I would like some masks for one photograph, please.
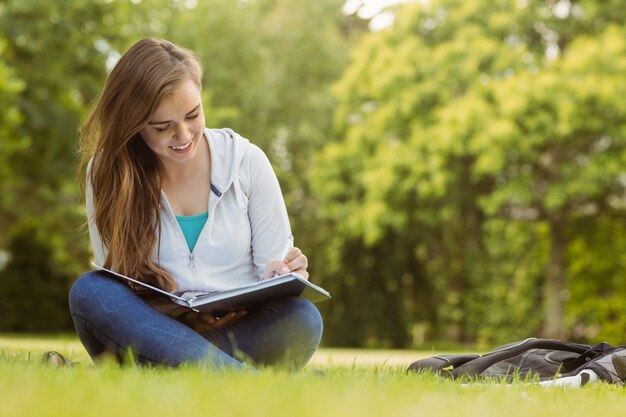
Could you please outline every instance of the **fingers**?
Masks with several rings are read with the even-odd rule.
[[[299,256],[302,255],[302,251],[297,247],[295,247],[290,250],[282,261],[286,263],[289,263],[295,259]]]
[[[302,276],[304,279],[308,280],[309,276],[309,274],[306,269],[300,269],[292,271],[292,272]]]
[[[292,272],[296,272],[299,274],[308,278],[308,273],[305,272],[308,267],[308,259],[298,247],[293,247],[287,254],[284,259],[280,260],[274,259],[270,259],[266,264],[263,278],[268,279],[274,277],[275,274],[282,275]]]
[[[242,311],[229,313],[224,316],[219,318],[214,324],[214,328],[217,328],[222,327],[242,317],[246,314],[245,310]]]
[[[209,314],[198,313],[199,318],[201,321],[202,322],[206,324],[211,325],[215,324],[217,320],[213,315]]]
[[[291,250],[288,254],[283,261],[284,261],[288,270],[284,273],[303,269],[306,270],[308,266],[308,258],[304,255],[300,249],[296,247]]]
[[[218,329],[246,315],[248,313],[245,310],[229,313],[219,318],[207,313],[195,312],[188,313],[185,320],[189,326],[193,328],[197,332],[202,333]]]
[[[274,277],[275,274],[282,274],[283,268],[287,268],[287,272],[283,272],[288,274],[288,268],[282,260],[275,259],[271,259],[266,263],[265,270],[263,276],[266,279]]]

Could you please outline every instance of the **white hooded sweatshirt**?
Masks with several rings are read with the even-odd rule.
[[[205,136],[210,147],[211,163],[211,193],[207,204],[208,218],[191,252],[163,191],[160,205],[161,233],[152,255],[154,260],[176,280],[177,286],[176,293],[181,294],[188,291],[217,291],[241,286],[260,280],[266,263],[271,258],[279,258],[291,236],[291,232],[287,212],[278,181],[269,161],[261,149],[229,129],[205,129]],[[90,238],[96,261],[100,265],[104,264],[107,252],[93,219],[93,191],[87,174],[86,203]]]

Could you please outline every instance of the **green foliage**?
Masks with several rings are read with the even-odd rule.
[[[499,185],[490,198],[481,200],[488,210],[508,204],[533,208],[546,216],[563,209],[568,210],[605,199],[611,194],[620,192],[619,179],[625,159],[626,131],[626,107],[621,99],[626,90],[623,75],[626,70],[626,44],[624,40],[624,30],[611,27],[595,39],[584,37],[571,43],[561,60],[547,65],[543,70],[512,77],[493,88],[493,114],[483,121],[490,140],[480,139],[474,150],[479,154],[476,164],[480,167],[479,175],[501,175]],[[503,161],[495,164],[491,162],[503,156]]]
[[[21,224],[13,229],[8,248],[12,257],[5,269],[0,272],[0,331],[11,332],[50,332],[71,329],[71,321],[67,304],[67,296],[70,284],[74,277],[66,272],[63,265],[59,265],[54,258],[54,234],[47,230],[42,222],[41,223]]]
[[[0,146],[0,229],[6,231],[0,235],[0,248],[9,250],[12,261],[2,273],[3,329],[49,331],[72,328],[66,304],[67,290],[71,281],[87,268],[89,258],[86,235],[78,232],[85,219],[80,200],[80,189],[76,179],[78,126],[86,107],[97,95],[106,74],[106,61],[110,57],[105,46],[119,40],[120,29],[129,22],[122,13],[126,7],[119,2],[90,1],[52,2],[37,0],[7,0],[0,5],[0,43],[2,50],[0,65],[0,102],[4,102],[4,94],[11,92],[10,103],[0,118],[3,136]]]
[[[626,32],[613,3],[599,6],[597,2],[473,1],[441,0],[402,8],[392,28],[365,36],[353,52],[350,65],[334,89],[339,100],[336,115],[337,139],[318,154],[311,181],[318,203],[317,216],[329,231],[327,249],[320,262],[332,265],[330,281],[343,279],[355,270],[355,253],[365,254],[374,247],[401,247],[405,253],[386,253],[383,261],[391,267],[388,275],[375,268],[359,271],[359,282],[368,283],[407,273],[422,276],[427,285],[387,295],[402,307],[404,298],[417,298],[428,290],[435,311],[427,315],[399,307],[406,331],[426,321],[430,337],[464,341],[507,341],[545,331],[551,335],[566,336],[560,309],[565,300],[570,259],[565,254],[579,233],[573,226],[580,219],[611,211],[623,212],[623,177],[626,116],[624,105]],[[333,308],[342,311],[344,321],[358,323],[361,313],[347,309],[342,300],[350,297],[340,287]],[[572,317],[568,309],[569,333],[582,316]],[[414,257],[412,269],[406,269],[405,252]],[[366,305],[376,311],[383,303]],[[330,336],[339,340],[345,337],[339,332]],[[600,301],[592,296],[587,302],[594,305]],[[571,298],[568,307],[583,300]],[[605,255],[595,249],[595,257]]]
[[[177,0],[159,0],[150,2],[94,1],[51,2],[43,0],[8,0],[0,3],[0,104],[3,108],[0,123],[0,228],[0,249],[7,249],[8,242],[13,227],[26,223],[43,223],[50,238],[40,250],[68,275],[75,277],[88,268],[87,235],[80,227],[85,220],[76,173],[78,127],[86,109],[101,89],[108,71],[123,51],[140,38],[150,36],[166,38],[199,53],[205,69],[205,106],[208,126],[231,126],[267,151],[274,162],[288,203],[299,245],[305,248],[311,245],[314,223],[296,221],[312,210],[305,180],[311,154],[325,142],[331,125],[333,98],[328,92],[330,83],[338,77],[344,67],[347,44],[340,30],[341,0],[307,1],[302,0],[235,2],[228,0],[185,2]]]
[[[274,163],[287,201],[297,242],[310,259],[312,279],[333,292],[333,302],[320,305],[325,318],[325,344],[400,347],[436,341],[499,343],[539,334],[548,324],[574,339],[624,341],[620,302],[624,297],[624,169],[626,158],[626,40],[625,1],[441,0],[399,6],[392,27],[362,36],[364,24],[354,16],[341,16],[341,0],[306,1],[156,0],[151,2],[6,0],[0,6],[0,223],[0,248],[12,252],[12,261],[0,275],[12,284],[0,290],[0,305],[10,306],[13,292],[32,286],[23,304],[34,305],[40,289],[54,280],[65,292],[70,281],[87,268],[88,252],[79,187],[75,177],[77,128],[89,103],[96,97],[113,62],[137,39],[151,35],[166,38],[198,52],[204,64],[204,95],[207,124],[234,128],[262,147]],[[50,309],[48,328],[69,328],[67,320]],[[16,320],[7,314],[4,327],[18,330]]]
[[[569,290],[569,306],[566,319],[576,338],[592,340],[600,338],[614,344],[623,344],[626,321],[623,312],[624,300],[626,296],[626,282],[624,276],[626,269],[626,238],[623,232],[626,222],[625,217],[601,216],[596,218],[581,219],[573,225],[576,237],[569,248],[571,283]]]
[[[276,1],[260,0],[233,4],[233,0],[215,0],[199,3],[191,9],[180,7],[169,18],[161,20],[161,27],[155,34],[194,50],[201,56],[204,66],[204,93],[208,125],[231,127],[264,149],[274,164],[287,202],[298,245],[311,248],[315,225],[303,220],[311,217],[312,203],[309,197],[306,175],[310,168],[310,158],[328,139],[332,121],[333,99],[329,91],[331,83],[339,77],[346,64],[347,43],[340,31],[342,2],[338,0],[309,1],[305,0]]]
[[[28,139],[28,152],[20,152],[11,163],[13,174],[23,182],[18,187],[28,188],[32,182],[55,193],[64,180],[74,176],[77,126],[85,106],[95,97],[100,80],[105,74],[104,62],[105,56],[95,47],[95,43],[107,35],[105,20],[105,5],[88,1],[58,2],[46,2],[33,0],[15,1],[5,1],[0,34],[6,41],[5,59],[22,79],[25,86],[20,95],[17,104],[23,119],[17,132]]]
[[[15,104],[20,93],[24,88],[24,82],[16,76],[15,72],[3,57],[6,44],[0,37],[0,106],[3,110],[0,114],[0,178],[5,179],[0,182],[0,209],[8,204],[9,197],[8,192],[8,186],[12,173],[10,169],[10,162],[14,154],[23,149],[26,143],[23,137],[18,134],[17,130],[23,118],[18,108]],[[0,226],[4,226],[2,219],[0,216]],[[2,9],[0,9],[0,20],[2,17]]]
[[[496,218],[487,221],[484,226],[485,242],[489,264],[490,276],[495,277],[488,284],[476,289],[478,293],[477,300],[471,311],[477,315],[476,322],[482,322],[477,331],[477,341],[483,345],[489,345],[491,340],[508,341],[519,340],[537,334],[543,321],[543,317],[540,313],[542,305],[542,277],[546,267],[549,255],[547,233],[547,225],[542,223],[533,224],[523,221],[512,221]]]

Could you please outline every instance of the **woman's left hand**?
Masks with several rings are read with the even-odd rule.
[[[185,324],[194,330],[199,333],[209,332],[220,328],[246,315],[248,313],[244,310],[236,312],[231,312],[219,318],[208,313],[192,311],[184,314],[180,320]]]
[[[308,263],[308,259],[298,247],[293,247],[287,254],[283,260],[271,259],[266,263],[263,278],[268,279],[273,278],[275,274],[282,275],[292,272],[300,275],[308,280],[309,274],[307,271]]]

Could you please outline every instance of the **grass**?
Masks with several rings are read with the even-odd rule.
[[[257,374],[226,372],[214,372],[192,367],[176,369],[124,368],[111,364],[96,367],[90,366],[86,353],[73,337],[33,338],[0,336],[0,416],[180,416],[297,416],[351,417],[356,416],[456,416],[481,417],[512,416],[557,416],[624,415],[626,393],[622,387],[600,384],[579,388],[545,388],[529,385],[478,384],[467,386],[451,381],[443,381],[431,375],[408,375],[404,372],[407,364],[419,357],[430,356],[432,352],[375,351],[336,349],[322,349],[303,372],[292,374],[277,370],[264,370]],[[40,354],[46,350],[58,350],[81,362],[75,367],[53,368],[39,364]],[[325,376],[319,376],[314,369],[324,370]]]

